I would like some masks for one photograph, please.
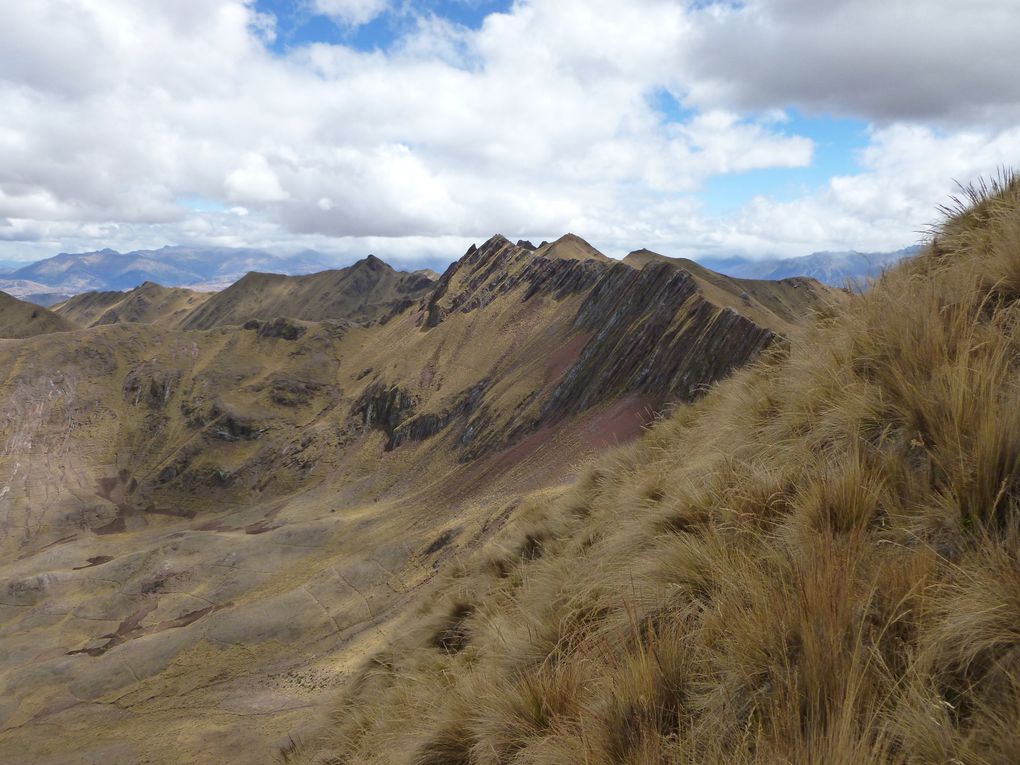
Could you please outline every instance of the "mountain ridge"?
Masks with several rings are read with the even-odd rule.
[[[166,287],[148,281],[127,292],[111,291],[81,293],[54,306],[53,311],[83,327],[124,322],[153,323],[174,326],[210,298],[213,294],[172,287]]]
[[[20,339],[57,332],[69,332],[79,328],[75,323],[45,308],[20,300],[0,291],[0,338],[13,339]]]
[[[47,286],[53,291],[69,291],[75,294],[91,290],[113,291],[130,290],[149,280],[170,287],[189,286],[235,280],[247,272],[259,268],[279,270],[284,272],[318,270],[333,265],[330,258],[314,251],[305,251],[294,256],[286,257],[253,248],[201,247],[179,245],[150,250],[137,250],[124,253],[108,248],[86,253],[62,253],[12,270],[0,279],[0,286],[7,282],[23,280]]]
[[[374,255],[369,256],[346,268],[295,276],[250,272],[226,289],[211,297],[182,320],[181,325],[183,329],[208,329],[229,324],[241,324],[253,319],[266,320],[281,316],[294,319],[317,321],[329,319],[346,319],[358,321],[386,320],[393,314],[406,308],[432,288],[434,282],[423,272],[408,273],[396,270]]]
[[[90,328],[0,343],[0,573],[8,585],[0,591],[0,681],[13,704],[0,706],[0,758],[28,760],[77,752],[90,757],[120,746],[126,760],[257,759],[341,681],[344,665],[393,627],[416,593],[466,552],[485,544],[518,513],[514,496],[559,486],[575,465],[614,445],[630,443],[666,408],[702,397],[715,383],[784,342],[783,335],[716,301],[688,272],[668,266],[637,270],[619,262],[545,257],[498,236],[465,252],[434,284],[424,275],[400,274],[376,259],[365,259],[345,283],[411,285],[398,304],[352,302],[303,320],[293,308],[321,310],[308,292],[277,294],[209,314],[214,295],[178,322],[174,300],[160,316],[159,297],[189,293],[148,284],[127,293],[85,295],[64,306]],[[319,277],[250,276],[247,282],[307,286],[336,298]],[[804,316],[843,293],[819,291],[801,296]],[[55,610],[67,615],[57,625],[45,617]],[[210,328],[187,328],[195,316]]]
[[[755,279],[779,280],[799,276],[808,276],[835,287],[864,287],[870,281],[880,276],[883,271],[903,260],[918,255],[922,249],[922,245],[915,245],[898,250],[886,252],[832,251],[822,251],[803,256],[754,260],[743,258],[706,258],[701,261],[706,267],[733,277]]]
[[[181,287],[211,291],[223,290],[249,271],[276,272],[293,276],[337,268],[331,257],[307,250],[292,256],[279,256],[252,248],[201,248],[180,245],[123,253],[107,248],[90,253],[65,253],[0,272],[0,289],[20,299],[51,305],[86,291],[121,291],[133,289],[145,281],[152,281],[170,287]],[[823,252],[794,258],[755,260],[737,257],[727,258],[706,257],[698,260],[707,268],[733,277],[759,279],[779,279],[801,275],[816,278],[831,286],[862,285],[879,274],[881,269],[917,252],[917,246],[889,253]],[[518,246],[554,257],[576,257],[612,261],[576,234],[567,234],[553,242],[544,242],[538,247],[525,240],[518,241]]]

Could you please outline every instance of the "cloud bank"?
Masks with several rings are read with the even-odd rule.
[[[1020,80],[1011,69],[1020,22],[1012,0],[842,0],[752,0],[742,3],[685,3],[672,0],[519,0],[475,29],[387,0],[316,0],[309,5],[347,31],[396,12],[411,18],[410,31],[383,47],[309,43],[274,49],[275,17],[242,0],[35,0],[7,9],[0,42],[0,258],[43,257],[59,250],[197,243],[321,249],[402,258],[456,256],[468,242],[499,233],[540,238],[573,230],[614,255],[644,245],[672,254],[800,254],[819,249],[892,249],[912,243],[954,184],[1017,162],[1020,152]],[[819,141],[788,118],[792,112],[854,118],[869,125],[853,171],[822,179],[792,199],[760,194],[725,212],[706,206],[700,193],[714,177],[809,168],[818,159]]]

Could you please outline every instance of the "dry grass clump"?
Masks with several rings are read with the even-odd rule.
[[[434,593],[430,612],[456,634],[456,651],[423,618],[351,685],[319,750],[342,763],[772,763],[1020,763],[1020,181],[1004,176],[939,226],[925,254],[885,275],[871,291],[819,317],[816,328],[652,429],[643,440],[606,458],[562,497],[509,530],[461,577]]]

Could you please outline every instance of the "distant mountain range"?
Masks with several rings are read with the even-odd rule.
[[[310,250],[292,256],[282,257],[259,249],[239,248],[205,248],[182,246],[169,246],[154,250],[141,250],[125,253],[110,249],[84,253],[64,253],[0,274],[0,291],[42,304],[53,304],[73,295],[91,291],[130,290],[148,281],[170,287],[185,286],[202,290],[218,290],[227,287],[248,272],[259,271],[290,274],[307,274],[336,266],[335,258]]]
[[[779,259],[752,260],[747,258],[699,259],[699,263],[715,271],[738,278],[778,280],[798,276],[809,276],[832,286],[843,287],[848,283],[860,284],[879,276],[883,270],[906,258],[918,254],[923,246],[917,245],[896,251],[864,253],[855,251],[819,252],[804,256]]]
[[[63,253],[19,268],[0,270],[0,291],[47,307],[63,301],[71,296],[91,291],[130,290],[146,282],[153,282],[168,287],[186,287],[203,291],[220,291],[252,271],[296,275],[309,274],[337,267],[335,258],[309,249],[293,256],[278,256],[260,249],[245,248],[168,246],[155,250],[141,250],[123,253],[108,249],[84,253]],[[916,246],[892,252],[868,253],[855,252],[821,252],[794,258],[758,260],[738,257],[698,259],[702,265],[731,277],[775,280],[797,276],[809,276],[833,286],[864,282],[879,275],[883,269],[918,252],[920,247]],[[576,241],[563,238],[560,249],[577,249]]]

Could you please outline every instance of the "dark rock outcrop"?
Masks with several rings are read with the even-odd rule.
[[[280,339],[290,341],[295,341],[306,333],[306,327],[282,317],[278,317],[270,321],[250,320],[241,325],[243,329],[256,331],[259,338],[268,339]]]
[[[456,312],[468,313],[485,307],[502,295],[510,292],[522,285],[528,285],[522,300],[528,300],[538,294],[548,294],[559,300],[592,287],[607,268],[604,264],[590,260],[581,261],[561,260],[536,257],[533,251],[513,244],[504,237],[497,235],[478,248],[472,246],[462,258],[447,269],[425,304],[426,315],[425,328],[434,328],[447,316]]]
[[[492,382],[486,378],[456,397],[453,404],[439,412],[425,413],[407,420],[393,430],[388,445],[389,449],[395,448],[403,443],[421,441],[431,437],[443,430],[453,421],[463,416],[469,416],[479,405],[486,390]]]
[[[381,383],[372,383],[352,407],[351,416],[356,419],[356,426],[364,428],[375,428],[383,430],[387,437],[384,449],[389,451],[405,443],[422,441],[437,434],[460,417],[470,415],[478,406],[491,380],[485,379],[455,397],[450,405],[438,411],[415,414],[419,402],[418,398],[399,386],[388,386]]]
[[[577,314],[575,328],[594,333],[578,360],[564,376],[544,407],[544,414],[552,416],[579,412],[601,401],[635,390],[662,400],[691,401],[713,383],[730,374],[732,370],[752,360],[778,336],[769,329],[759,326],[730,308],[720,308],[703,297],[690,274],[666,265],[649,267],[639,272],[623,263],[612,267],[593,289]]]
[[[356,401],[351,410],[351,416],[355,418],[360,426],[366,429],[375,428],[383,430],[387,437],[386,449],[391,451],[395,442],[395,432],[399,425],[410,417],[417,405],[417,399],[410,393],[397,385],[389,386],[377,382],[369,386]]]

